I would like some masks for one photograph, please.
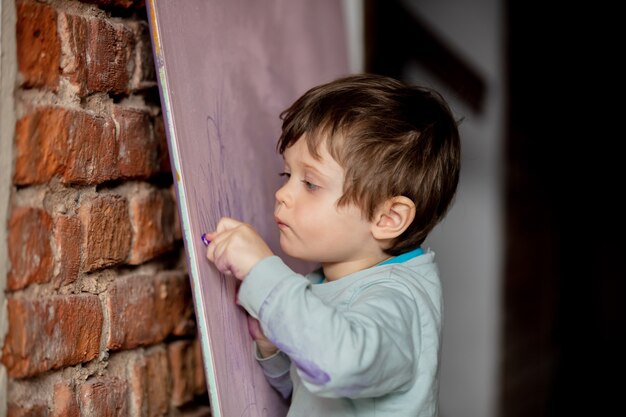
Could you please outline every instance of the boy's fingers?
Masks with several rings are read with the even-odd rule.
[[[225,232],[221,233],[215,232],[206,233],[205,237],[208,241],[207,250],[207,257],[210,261],[215,263],[218,257],[220,256],[224,249],[221,244],[227,237],[229,233]]]
[[[237,227],[241,225],[242,223],[234,219],[227,217],[222,217],[218,223],[218,224],[216,228],[216,233],[219,233],[223,231],[232,229]]]
[[[234,272],[231,270],[230,261],[226,253],[229,245],[228,240],[231,233],[228,229],[221,233],[214,233],[212,236],[214,237],[207,249],[206,256],[208,260],[212,262],[221,273],[228,276],[234,275]]]
[[[247,319],[248,329],[251,336],[255,340],[263,336],[263,333],[260,327],[259,323],[256,319],[249,315],[246,315]]]
[[[225,238],[224,233],[221,234],[217,233],[212,233],[207,235],[210,241],[207,250],[207,258],[211,261],[215,263],[220,254],[223,250],[220,244]]]
[[[206,232],[201,235],[201,240],[204,245],[208,247],[212,240],[214,240],[214,233],[210,232]]]
[[[239,223],[238,221],[227,217],[222,217],[218,223],[216,229],[211,232],[207,232],[203,233],[200,237],[205,246],[209,246],[213,242],[219,239],[219,236],[224,234],[223,232],[233,229],[233,225]]]
[[[209,245],[206,250],[206,256],[209,261],[214,262],[214,255],[215,247],[214,245],[212,246]]]

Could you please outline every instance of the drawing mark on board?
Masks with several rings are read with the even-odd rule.
[[[258,407],[256,402],[254,402],[247,405],[240,415],[240,417],[247,417],[252,415],[251,412],[253,410],[258,411]],[[261,417],[268,417],[269,415],[269,410],[265,407],[264,406],[261,410]]]
[[[206,118],[207,130],[207,137],[210,145],[217,144],[219,148],[210,147],[211,155],[211,159],[214,160],[213,156],[215,155],[219,157],[218,158],[220,164],[220,168],[223,172],[225,169],[224,160],[223,156],[225,152],[225,148],[222,141],[222,136],[221,127],[215,117],[208,115]],[[219,116],[215,116],[218,118],[219,120]]]
[[[234,196],[241,196],[242,191],[238,181],[241,177],[241,171],[244,167],[238,166],[241,162],[235,157],[238,153],[243,151],[243,149],[234,149],[231,144],[231,149],[227,150],[222,125],[223,114],[222,101],[218,99],[214,115],[207,115],[206,119],[206,123],[208,146],[210,154],[210,162],[214,167],[218,165],[219,169],[220,189],[224,193],[219,196],[218,204],[220,209],[219,216],[228,216],[240,219],[243,217],[243,213],[240,201],[235,199]],[[212,172],[217,173],[213,168]]]
[[[221,107],[218,102],[216,108],[215,116],[207,115],[206,120],[207,144],[209,153],[208,170],[212,175],[210,183],[213,193],[212,205],[217,207],[217,212],[218,218],[225,216],[235,217],[231,209],[232,175],[226,162],[226,148],[223,139],[221,121]],[[231,187],[226,187],[227,183]]]
[[[238,181],[241,176],[241,171],[237,164],[237,148],[231,143],[227,144],[222,124],[223,118],[223,102],[217,101],[215,108],[215,112],[206,116],[206,146],[208,153],[207,161],[201,166],[201,173],[207,181],[207,189],[198,193],[205,195],[208,200],[200,211],[202,220],[203,232],[214,229],[217,224],[211,224],[207,217],[210,211],[212,221],[216,221],[225,216],[241,219],[243,215],[241,208],[241,201],[249,197],[242,194]],[[220,321],[223,335],[228,335],[227,340],[232,343],[242,346],[249,344],[247,332],[240,331],[245,327],[245,315],[236,308],[226,308],[222,310],[223,317]],[[236,304],[237,289],[235,280],[220,274],[219,288],[220,298],[224,304]],[[237,375],[241,375],[241,365],[248,362],[244,356],[247,351],[239,349],[229,349],[226,354],[231,357],[227,362],[232,368],[232,372],[228,374],[237,380]],[[232,326],[234,318],[230,315],[238,316],[239,326]]]

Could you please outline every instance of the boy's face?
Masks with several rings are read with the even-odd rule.
[[[309,153],[305,139],[301,138],[283,153],[285,163],[284,174],[285,183],[276,193],[275,218],[280,231],[280,243],[283,250],[290,256],[309,261],[321,262],[324,267],[338,263],[362,262],[380,249],[371,233],[371,224],[363,217],[359,208],[352,204],[338,208],[336,203],[343,194],[344,170],[329,154],[324,143],[320,145],[319,151],[321,159],[316,159]]]

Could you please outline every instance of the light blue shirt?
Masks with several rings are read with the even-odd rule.
[[[438,371],[442,310],[441,288],[433,251],[424,253],[419,249],[410,255],[404,254],[368,269],[319,285],[321,275],[317,272],[304,276],[295,273],[276,256],[264,259],[253,268],[240,287],[239,302],[251,315],[259,320],[266,335],[281,350],[277,355],[259,361],[270,383],[286,397],[293,392],[288,416],[326,417],[341,416],[408,416],[432,417],[438,414]]]

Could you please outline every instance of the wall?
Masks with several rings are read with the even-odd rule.
[[[0,299],[3,312],[0,324],[1,357],[0,388],[4,390],[0,404],[10,416],[40,415],[69,416],[129,415],[209,415],[188,277],[186,271],[143,0],[60,1],[3,0],[2,53],[2,173],[1,218],[8,221],[7,236],[2,229],[0,257],[8,258],[8,271],[0,271],[5,294]],[[15,10],[16,24],[3,16]],[[9,62],[17,54],[17,74]]]

